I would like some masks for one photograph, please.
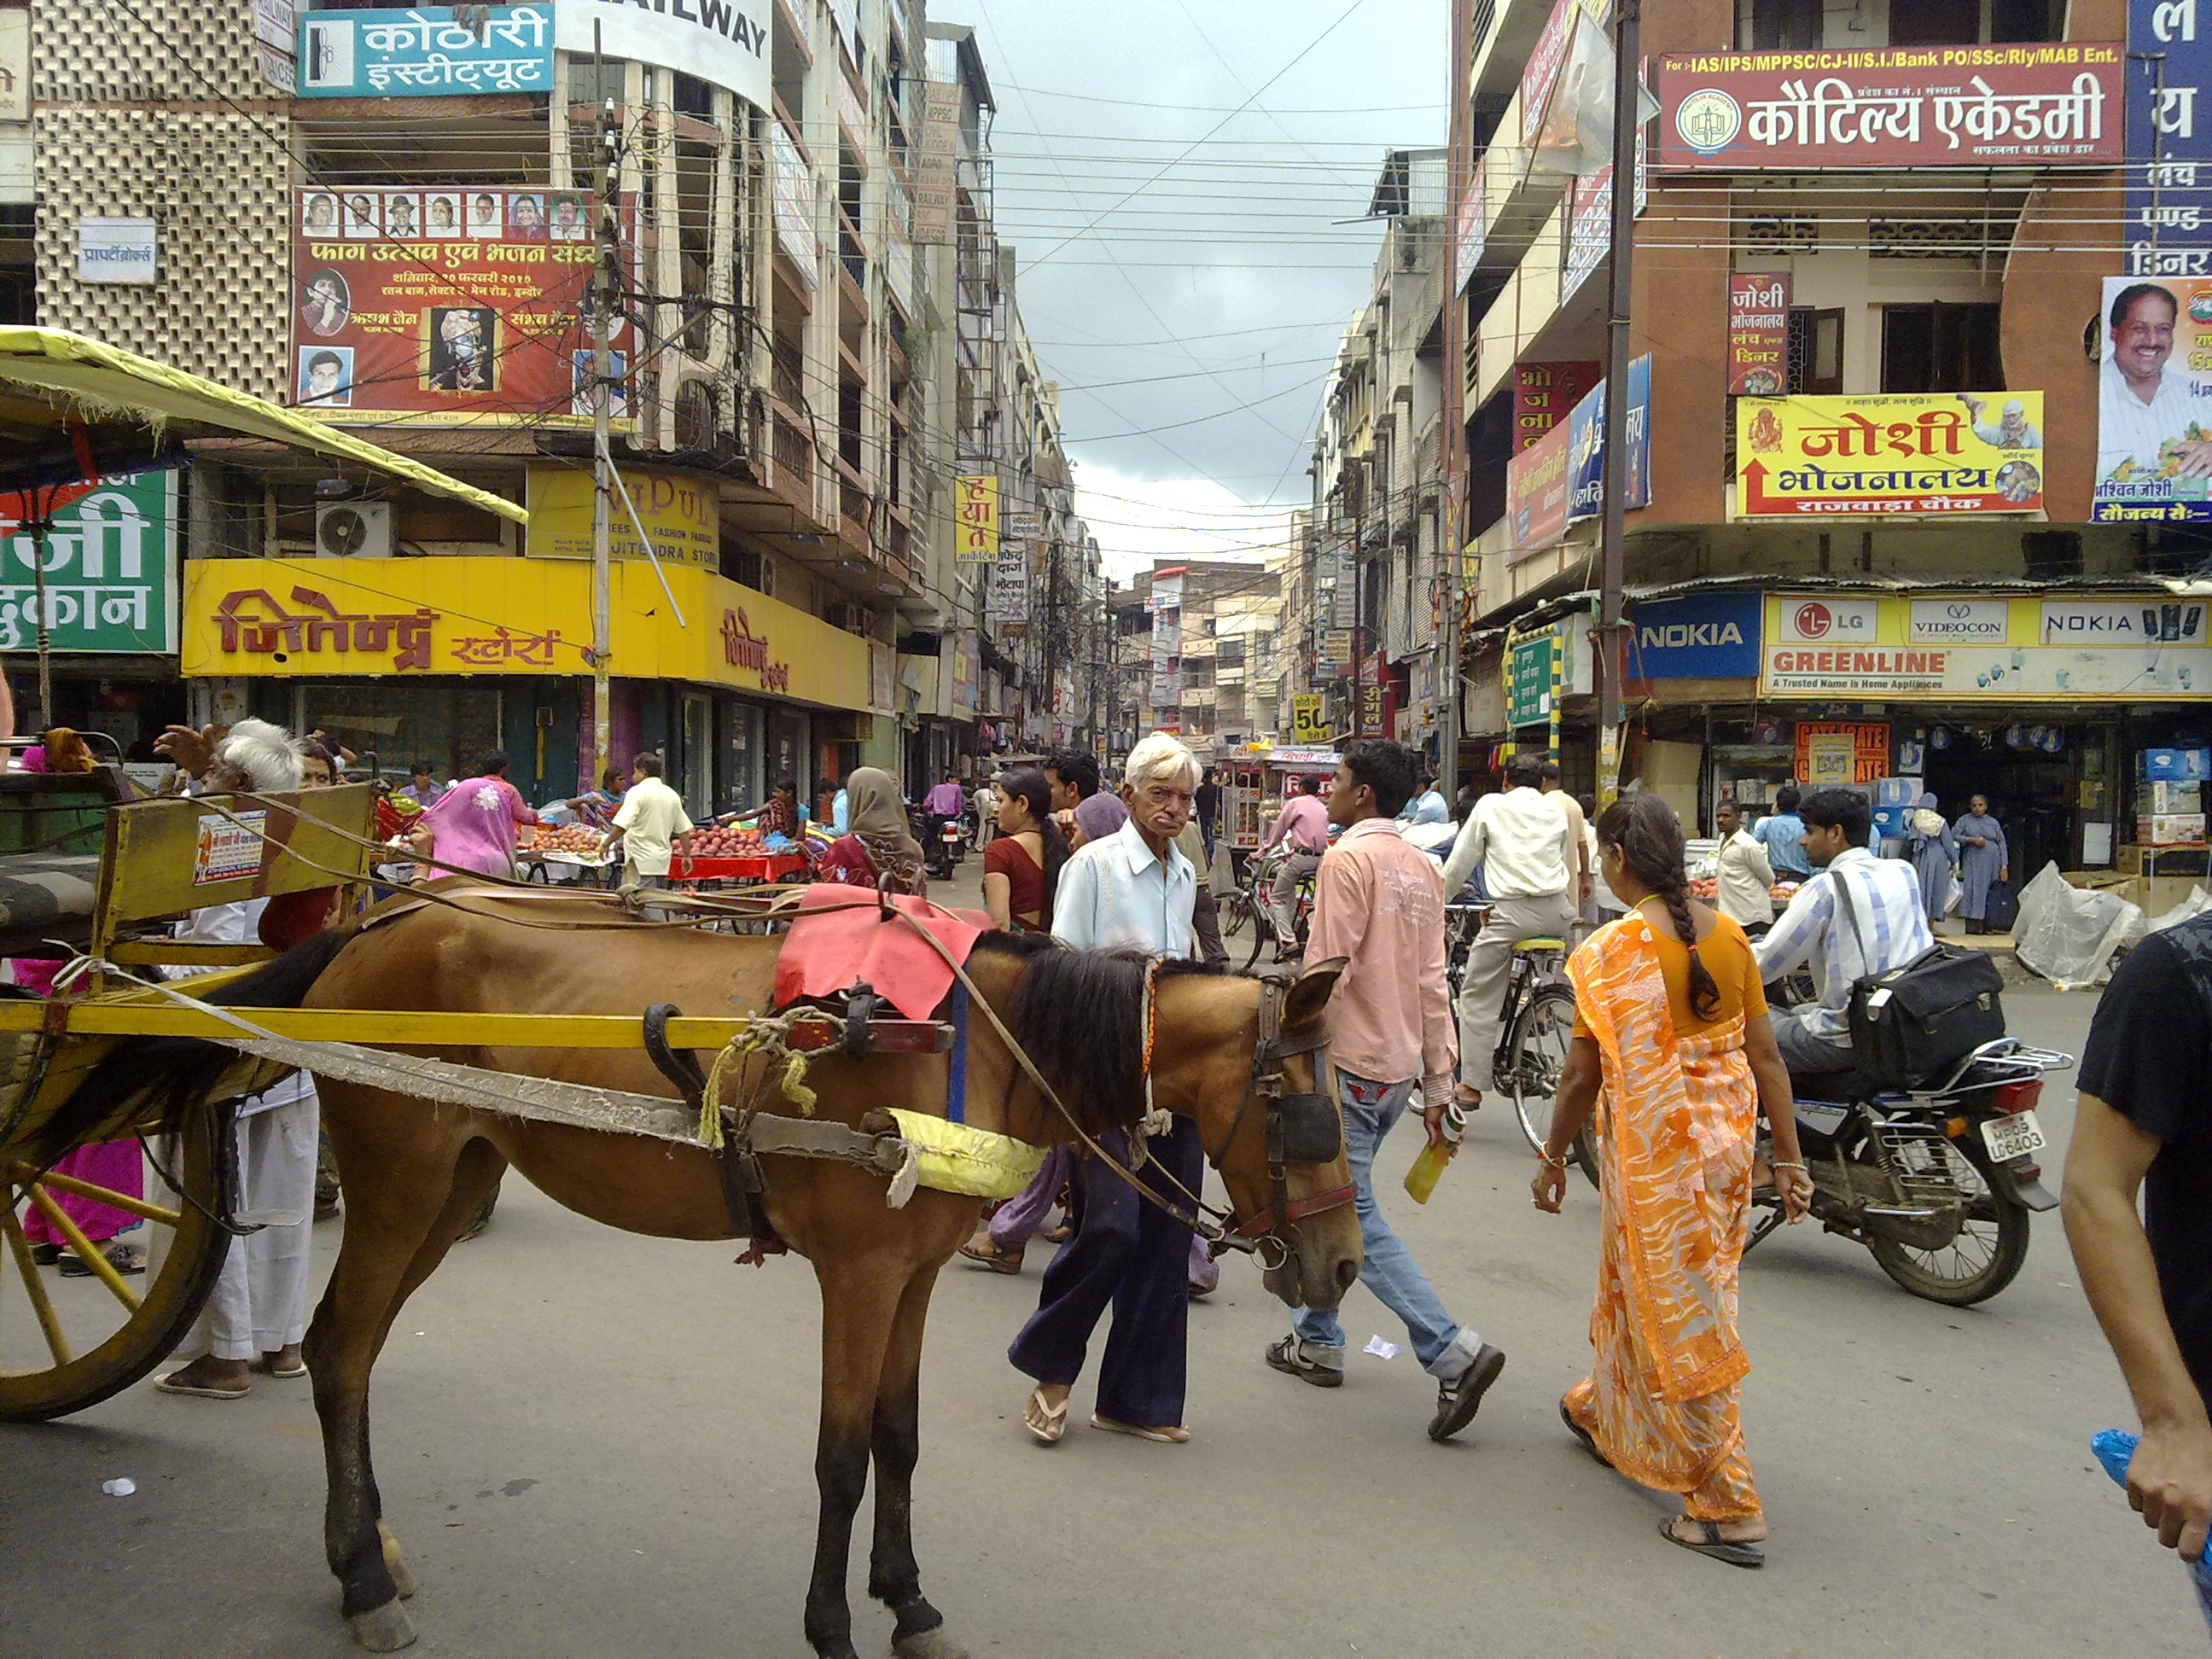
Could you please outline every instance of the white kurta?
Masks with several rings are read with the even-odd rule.
[[[240,1103],[234,1127],[240,1179],[239,1210],[243,1219],[275,1212],[295,1212],[298,1221],[262,1228],[233,1242],[222,1271],[204,1310],[176,1353],[185,1360],[208,1354],[222,1360],[249,1360],[300,1341],[305,1336],[319,1110],[311,1073],[300,1073]],[[209,907],[196,912],[179,927],[179,938],[210,942],[246,943],[254,940],[264,900]]]

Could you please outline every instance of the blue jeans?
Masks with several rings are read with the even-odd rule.
[[[1381,1215],[1373,1191],[1372,1169],[1378,1146],[1405,1112],[1417,1085],[1412,1081],[1385,1085],[1337,1070],[1348,1164],[1354,1185],[1364,1249],[1359,1280],[1405,1322],[1414,1353],[1424,1369],[1444,1382],[1457,1376],[1472,1361],[1480,1345],[1479,1337],[1454,1321],[1408,1249]],[[1346,1339],[1336,1311],[1304,1309],[1295,1316],[1293,1323],[1305,1358],[1340,1369]]]

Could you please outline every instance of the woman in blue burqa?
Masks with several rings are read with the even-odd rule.
[[[1978,793],[1971,798],[1969,812],[1956,822],[1952,831],[1958,850],[1961,890],[1960,915],[1966,920],[1968,933],[1989,933],[1988,918],[1992,886],[2009,880],[2008,842],[2002,824],[1990,813],[1987,797]]]
[[[1931,927],[1943,917],[1951,899],[1959,850],[1949,825],[1942,817],[1936,795],[1923,793],[1906,817],[1905,855],[1911,860],[1918,876],[1924,908]]]

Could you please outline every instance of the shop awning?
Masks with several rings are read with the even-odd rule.
[[[428,493],[447,496],[524,525],[529,521],[526,508],[312,418],[144,357],[66,331],[0,326],[0,491],[12,491],[125,469],[131,458],[143,468],[169,443],[200,437],[255,438],[347,462]]]

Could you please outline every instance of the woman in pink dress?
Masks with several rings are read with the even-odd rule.
[[[514,877],[517,824],[536,824],[539,819],[505,775],[509,762],[504,752],[494,751],[482,758],[477,775],[456,786],[423,814],[413,837],[417,852],[457,869],[504,878]],[[434,869],[432,877],[452,872]]]

